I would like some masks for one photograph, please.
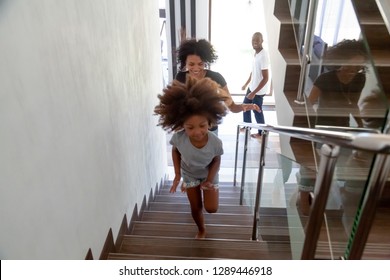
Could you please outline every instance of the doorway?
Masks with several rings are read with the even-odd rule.
[[[262,0],[247,0],[235,1],[211,0],[210,40],[217,52],[218,56],[218,60],[211,66],[212,70],[219,72],[224,76],[228,84],[229,89],[237,102],[241,103],[245,93],[241,88],[248,78],[251,71],[252,60],[254,52],[251,43],[253,33],[258,32],[262,32],[264,40],[263,47],[269,52],[267,40],[268,36],[264,20]],[[273,93],[271,96],[266,96],[264,99],[264,105],[275,105]]]

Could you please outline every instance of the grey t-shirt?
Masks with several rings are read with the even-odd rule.
[[[184,130],[178,132],[173,135],[169,143],[177,148],[181,155],[181,166],[182,176],[184,181],[193,179],[197,179],[202,180],[207,178],[208,172],[208,167],[211,162],[215,156],[219,156],[223,154],[223,148],[222,141],[213,133],[209,131],[208,134],[208,141],[206,145],[200,149],[193,146],[189,139]],[[218,183],[218,176],[215,177],[213,183],[216,184]]]

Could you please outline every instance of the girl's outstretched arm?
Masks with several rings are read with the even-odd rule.
[[[170,193],[172,193],[176,192],[176,190],[180,182],[181,178],[181,167],[180,169],[181,163],[181,155],[177,148],[174,146],[172,146],[172,158],[174,167],[175,175],[173,182],[173,183],[170,189]]]

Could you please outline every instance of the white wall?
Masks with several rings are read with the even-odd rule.
[[[278,50],[280,31],[280,22],[274,15],[275,0],[261,0],[263,3],[265,19],[265,22],[267,30],[270,61],[273,74],[272,78],[275,102],[276,114],[277,115],[278,125],[288,126],[292,126],[293,119],[291,117],[293,114],[284,93],[284,88],[286,68],[286,62]],[[290,158],[294,158],[289,142],[291,137],[280,135],[280,143],[282,154]]]
[[[136,203],[141,204],[144,195],[157,185],[164,175],[166,166],[166,151],[165,135],[161,128],[156,127],[157,119],[152,113],[162,84],[159,31],[158,1],[150,0],[135,1],[121,0],[14,0],[0,2],[0,235],[0,259],[83,259],[90,247],[96,260],[98,259],[108,231],[111,227],[115,238],[124,214],[129,218]]]
[[[204,39],[208,40],[209,38],[209,4],[210,0],[197,0],[196,3],[196,37],[199,39]]]

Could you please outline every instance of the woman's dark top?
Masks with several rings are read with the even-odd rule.
[[[227,85],[226,81],[223,76],[219,73],[211,70],[206,70],[205,68],[206,73],[205,77],[207,77],[216,82],[220,85],[221,88],[225,87]],[[182,83],[185,83],[186,81],[186,77],[188,73],[188,71],[184,71],[186,72],[178,72],[175,79]]]
[[[319,96],[317,114],[317,119],[316,124],[324,125],[349,127],[349,118],[350,114],[355,115],[359,114],[358,100],[359,100],[362,90],[365,84],[366,78],[364,73],[357,73],[353,79],[347,84],[341,83],[337,76],[337,70],[333,70],[322,74],[318,77],[314,83],[321,91],[321,95]]]

